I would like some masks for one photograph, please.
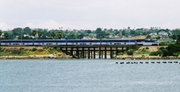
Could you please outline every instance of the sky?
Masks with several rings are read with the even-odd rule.
[[[57,29],[61,28],[66,29],[96,29],[97,27],[118,29],[130,27],[133,28],[145,28],[156,27],[167,28],[171,29],[180,28],[180,7],[179,9],[180,0],[0,0],[0,29],[6,30],[11,29],[17,27],[25,27],[27,26],[33,28],[38,28]]]

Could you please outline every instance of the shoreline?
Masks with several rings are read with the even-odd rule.
[[[61,56],[54,55],[50,54],[52,55],[36,55],[22,56],[0,56],[0,60],[3,59],[75,59],[77,58],[72,58],[72,56],[63,55]],[[153,56],[146,56],[144,57],[140,56],[118,56],[112,59],[121,60],[159,60],[163,59],[161,60],[166,59],[180,59],[180,57],[169,56],[167,57]]]
[[[0,56],[0,59],[72,59],[72,57],[70,56],[64,55],[60,56],[54,55],[30,55],[28,56]]]

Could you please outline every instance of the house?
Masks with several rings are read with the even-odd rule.
[[[158,34],[161,39],[165,39],[169,38],[168,35],[168,33],[164,31],[160,31]]]
[[[154,39],[158,38],[158,34],[156,33],[151,33],[149,34],[150,38],[150,39]]]

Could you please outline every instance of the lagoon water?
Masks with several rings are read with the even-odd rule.
[[[125,65],[115,64],[116,61],[121,62],[122,60],[78,60],[74,59],[75,60],[0,60],[0,92],[180,92],[180,64],[123,64]],[[151,61],[180,61],[178,60],[148,60]],[[124,60],[124,62],[131,61],[132,60]],[[143,61],[149,61],[147,60],[140,60]],[[140,62],[139,60],[136,61]]]

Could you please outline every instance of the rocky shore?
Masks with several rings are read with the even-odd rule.
[[[0,56],[0,59],[71,59],[72,57],[67,55],[63,55],[59,56],[51,54],[52,55],[36,55],[22,56]]]
[[[22,56],[0,56],[0,59],[72,59],[72,56],[66,55],[61,55],[61,56],[50,54],[52,55],[36,55]],[[166,57],[156,56],[118,56],[113,59],[122,59],[122,60],[126,59],[130,59],[134,60],[134,59],[138,60],[147,59],[180,59],[180,55],[179,57],[170,56]]]

